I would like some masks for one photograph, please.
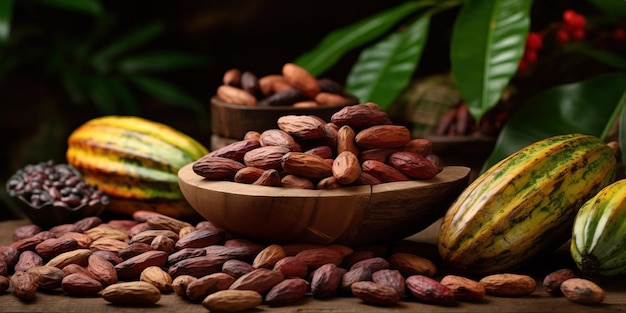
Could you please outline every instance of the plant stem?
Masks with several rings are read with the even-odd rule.
[[[617,119],[619,114],[621,115],[618,134],[619,138],[619,142],[624,142],[626,139],[626,111],[622,111],[626,105],[626,90],[625,90],[610,118],[601,135],[602,140],[606,140],[608,135],[610,131]]]

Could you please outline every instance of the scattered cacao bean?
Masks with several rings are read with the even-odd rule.
[[[560,289],[567,299],[574,303],[583,304],[594,305],[602,303],[604,301],[605,295],[604,290],[592,281],[581,278],[571,278],[561,282]]]
[[[544,279],[542,285],[543,283],[544,290],[553,295],[561,294],[560,286],[565,280],[576,277],[573,270],[567,268],[563,268],[552,272],[547,275]]]

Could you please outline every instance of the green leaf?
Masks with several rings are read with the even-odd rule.
[[[626,110],[623,109],[626,107],[626,91],[620,100],[620,104],[619,105],[622,109],[619,121],[618,140],[620,149],[622,152],[620,152],[622,165],[626,163],[626,154],[622,151],[626,150],[622,147],[626,147]]]
[[[106,18],[98,19],[96,23],[93,24],[93,28],[78,42],[76,48],[73,49],[73,57],[79,64],[89,64],[89,62],[93,62],[93,58],[92,54],[100,48],[111,35],[116,25],[120,23],[116,16],[109,14]]]
[[[626,70],[626,59],[618,55],[605,50],[599,50],[588,47],[581,47],[580,49],[574,50],[603,63],[612,67],[619,69]]]
[[[74,11],[80,13],[91,14],[97,16],[103,16],[104,10],[99,0],[39,0],[38,3],[47,6],[70,11]]]
[[[136,100],[129,88],[120,81],[118,80],[111,79],[108,80],[109,90],[112,96],[117,100],[120,105],[118,107],[123,107],[123,113],[129,115],[141,115],[139,105]]]
[[[362,51],[358,59],[347,78],[346,90],[357,97],[362,102],[376,102],[385,111],[409,82],[419,62],[428,34],[430,16],[424,16],[411,24],[406,31],[393,33],[378,43]]]
[[[196,112],[201,112],[203,108],[202,104],[190,95],[177,87],[167,82],[147,76],[134,75],[129,77],[130,81],[145,93],[153,97],[154,98],[170,104],[182,106]]]
[[[90,98],[99,110],[106,114],[115,114],[140,115],[140,109],[138,104],[129,88],[123,84],[120,80],[109,77],[96,77],[90,76],[83,79],[87,82],[88,93]]]
[[[470,0],[464,5],[457,18],[453,30],[451,45],[451,59],[452,73],[463,98],[467,104],[472,115],[477,121],[498,102],[504,89],[508,84],[512,76],[517,72],[518,64],[523,54],[530,22],[529,15],[532,0]]]
[[[4,0],[0,2],[0,41],[5,42],[8,40],[10,32],[13,12],[13,8],[14,2],[13,0]]]
[[[87,92],[90,98],[94,104],[102,113],[107,114],[114,114],[118,113],[115,99],[110,90],[108,84],[108,78],[104,77],[83,76],[86,81],[87,87]]]
[[[159,51],[157,52],[153,52],[126,57],[120,60],[117,64],[119,71],[125,73],[151,72],[173,70],[208,65],[208,59],[203,56],[180,52],[166,51]]]
[[[554,135],[570,133],[580,133],[594,135],[604,139],[617,117],[618,113],[626,101],[626,73],[616,73],[612,74],[606,74],[584,81],[555,87],[542,92],[532,97],[522,105],[511,117],[502,130],[497,140],[496,145],[483,167],[483,171],[507,156],[534,142]]]
[[[603,10],[607,15],[612,16],[616,18],[618,17],[622,17],[626,16],[626,2],[619,0],[590,0],[588,1]]]
[[[81,74],[76,71],[72,69],[67,69],[60,72],[61,76],[61,82],[72,103],[77,104],[81,104],[87,98],[85,94],[85,90],[86,88],[85,84],[85,80]]]
[[[312,75],[317,76],[321,74],[334,65],[344,54],[373,40],[381,36],[399,23],[404,18],[415,12],[421,8],[431,4],[429,1],[409,1],[340,29],[334,31],[329,34],[312,50],[302,55],[293,62],[308,70]]]
[[[122,54],[149,42],[158,36],[163,30],[163,26],[158,23],[143,26],[131,31],[131,32],[111,43],[104,49],[94,54],[91,61],[94,66],[99,69],[108,70],[108,62],[112,59],[121,55]]]

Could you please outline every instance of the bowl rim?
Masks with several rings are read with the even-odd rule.
[[[358,102],[350,102],[345,104],[337,105],[330,105],[310,107],[277,106],[250,106],[238,104],[234,104],[226,102],[222,99],[215,95],[211,99],[211,105],[218,105],[232,110],[253,111],[282,111],[295,112],[292,114],[297,114],[301,113],[310,114],[306,112],[327,111],[333,109],[340,109],[347,106],[358,104]]]
[[[445,166],[434,178],[422,180],[417,180],[391,182],[373,185],[348,186],[335,189],[312,189],[290,188],[254,185],[223,180],[208,180],[199,175],[195,174],[192,169],[193,162],[179,168],[178,175],[179,184],[183,182],[196,188],[209,189],[215,192],[227,192],[236,195],[243,195],[253,197],[288,197],[295,198],[318,197],[339,197],[363,194],[376,194],[432,186],[443,183],[447,183],[452,181],[448,178],[453,177],[453,181],[467,177],[471,170],[468,166]],[[187,175],[194,178],[187,180]]]
[[[244,237],[270,242],[298,242],[323,244],[338,243],[365,244],[372,240],[385,241],[398,239],[419,231],[431,224],[443,213],[445,208],[468,184],[471,168],[463,166],[447,166],[434,178],[427,180],[417,180],[385,183],[372,186],[368,185],[317,190],[252,185],[230,181],[219,181],[209,180],[193,172],[193,163],[184,166],[178,171],[179,184],[184,197],[200,215],[234,233]],[[265,222],[268,217],[279,223],[269,229]],[[370,231],[384,231],[375,240],[369,233]],[[290,212],[296,212],[298,219],[293,219]],[[399,227],[389,229],[390,223],[394,223]],[[333,220],[327,220],[328,214],[333,216]],[[243,219],[234,216],[248,216]]]

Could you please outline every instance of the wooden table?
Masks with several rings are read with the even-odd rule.
[[[401,301],[397,306],[386,308],[363,304],[359,299],[352,297],[337,297],[326,300],[315,299],[309,296],[292,305],[273,308],[263,304],[250,312],[297,312],[301,313],[316,312],[322,312],[331,313],[335,312],[358,313],[383,312],[507,312],[622,312],[626,311],[626,279],[605,279],[598,282],[606,291],[606,297],[604,303],[598,306],[587,306],[571,303],[566,298],[551,296],[545,292],[541,286],[541,282],[548,268],[555,266],[551,261],[541,262],[546,268],[533,268],[533,275],[538,283],[535,292],[529,296],[513,298],[486,296],[483,302],[479,303],[458,302],[458,304],[450,307],[423,303],[412,300]],[[10,294],[10,290],[0,295],[0,312],[42,312],[49,313],[62,312],[66,313],[77,312],[85,313],[126,312],[138,313],[143,312],[157,313],[162,312],[209,312],[198,302],[192,302],[172,293],[163,295],[160,301],[151,306],[125,306],[113,305],[98,297],[89,297],[83,298],[66,296],[61,291],[49,292],[38,292],[35,300],[31,302],[23,302]],[[0,245],[10,245],[12,232],[17,226],[28,224],[26,220],[0,222]],[[411,238],[421,239],[432,239],[433,227]]]

